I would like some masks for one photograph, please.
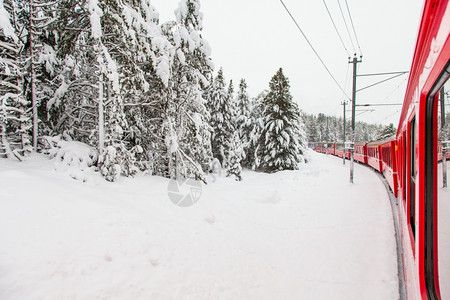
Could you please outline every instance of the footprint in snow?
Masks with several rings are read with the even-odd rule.
[[[105,261],[110,262],[112,261],[112,257],[110,255],[106,254],[104,257]]]
[[[216,219],[216,217],[212,214],[210,215],[205,217],[205,221],[212,225],[215,223]]]

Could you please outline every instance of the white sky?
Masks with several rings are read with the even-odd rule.
[[[236,91],[240,78],[245,78],[249,86],[249,94],[253,97],[263,90],[268,88],[268,83],[279,67],[283,68],[285,74],[290,81],[292,95],[304,112],[316,114],[320,112],[338,116],[342,115],[341,102],[345,97],[321,64],[290,18],[279,0],[203,0],[201,10],[204,14],[203,35],[212,46],[212,58],[217,70],[222,66],[227,80],[233,79]],[[359,65],[359,74],[409,70],[413,54],[423,4],[423,0],[347,0],[363,54],[363,63]],[[351,98],[351,69],[348,63],[348,56],[343,47],[327,13],[323,1],[317,0],[283,0],[296,19],[302,29],[339,83]],[[359,92],[357,96],[357,104],[366,103],[402,103],[408,75],[404,75],[385,84]],[[393,123],[397,126],[401,106],[378,107],[375,111],[361,114],[357,119],[371,123]],[[350,54],[354,54],[339,8],[337,0],[326,0],[328,7]],[[174,19],[174,11],[178,5],[179,0],[153,0],[152,5],[159,11],[161,22]],[[358,77],[358,89],[387,77]],[[345,0],[340,0],[342,9],[346,13]],[[352,33],[351,25],[347,17],[350,33]]]

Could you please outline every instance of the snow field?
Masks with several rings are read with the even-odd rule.
[[[266,174],[244,171],[241,183],[219,174],[208,178],[211,183],[203,187],[201,199],[196,205],[186,208],[176,207],[169,199],[167,193],[168,180],[160,177],[142,176],[120,179],[114,183],[107,182],[95,172],[85,183],[75,180],[66,173],[55,170],[55,163],[38,154],[22,164],[4,159],[0,163],[0,299],[398,299],[396,251],[393,223],[387,194],[381,181],[370,169],[355,164],[355,184],[349,184],[348,163],[343,167],[341,159],[311,152],[312,163],[301,166],[301,170]]]

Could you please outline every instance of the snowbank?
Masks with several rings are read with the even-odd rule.
[[[398,299],[396,252],[393,223],[386,191],[377,176],[365,167],[355,165],[355,185],[348,184],[348,165],[343,167],[341,159],[312,153],[310,162],[300,170],[266,174],[244,171],[245,181],[237,182],[220,174],[214,174],[214,183],[202,187],[200,202],[188,208],[177,207],[168,198],[168,179],[140,175],[133,179],[121,177],[116,183],[107,183],[97,172],[85,183],[61,175],[44,156],[36,155],[22,163],[0,159],[0,299]]]

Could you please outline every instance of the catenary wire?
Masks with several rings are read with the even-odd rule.
[[[361,56],[363,55],[360,45],[359,40],[357,36],[356,32],[352,18],[349,7],[347,0],[345,0],[346,5],[348,13],[352,27],[353,31],[357,44]]]
[[[348,96],[344,90],[330,71],[322,59],[309,40],[303,31],[300,27],[298,23],[293,16],[283,1],[284,0],[280,0],[280,1],[285,9],[300,32],[321,63],[333,80],[339,88],[350,101],[350,97]]]
[[[333,18],[331,14],[325,1],[326,0],[323,0],[324,5],[330,18],[336,32],[340,40],[342,45],[344,48],[346,52],[349,57],[351,56],[347,48],[344,43],[342,38],[337,28]]]
[[[401,111],[401,109],[397,110],[393,113],[386,117],[380,121],[379,121],[375,123],[380,123],[384,121],[393,116]]]
[[[339,0],[337,0],[342,17],[348,34],[353,50],[356,55],[356,52],[352,37],[351,36],[344,14],[340,3]]]

